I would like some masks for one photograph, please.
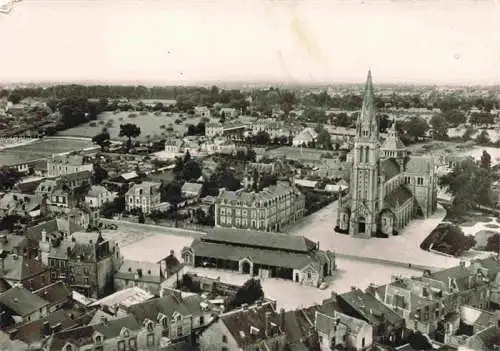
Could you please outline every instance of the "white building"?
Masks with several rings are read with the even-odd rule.
[[[136,184],[125,194],[125,200],[126,210],[129,211],[136,209],[141,209],[144,214],[149,214],[154,207],[158,205],[161,201],[160,196],[160,184],[152,182],[144,182],[140,184]]]
[[[293,142],[293,146],[306,146],[310,143],[316,141],[318,134],[313,128],[305,128],[304,130],[294,137]]]
[[[89,190],[85,198],[85,203],[91,208],[101,208],[102,205],[115,199],[116,195],[108,190],[104,187],[99,185],[93,185]]]

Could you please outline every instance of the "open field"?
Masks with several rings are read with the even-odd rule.
[[[52,138],[48,137],[26,144],[1,150],[0,153],[0,165],[12,165],[24,162],[33,161],[49,157],[54,154],[76,151],[96,146],[90,140],[66,138]]]
[[[173,114],[167,115],[164,111],[159,115],[149,112],[145,115],[140,112],[126,111],[128,112],[104,112],[99,115],[96,126],[91,126],[87,123],[58,133],[58,135],[67,136],[92,137],[101,132],[102,128],[106,127],[112,139],[117,140],[122,140],[119,136],[120,124],[133,123],[140,127],[141,131],[141,135],[136,139],[141,140],[145,140],[147,135],[153,138],[155,135],[159,136],[163,133],[167,133],[167,129],[170,125],[176,131],[181,131],[187,128],[187,124],[196,124],[200,122],[200,117],[182,117],[181,114]],[[183,119],[181,123],[177,124],[174,122],[178,119]],[[132,113],[136,117],[129,117]],[[162,125],[166,127],[161,128]]]

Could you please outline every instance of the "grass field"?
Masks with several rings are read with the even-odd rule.
[[[57,133],[58,135],[65,136],[92,137],[99,133],[103,127],[106,127],[112,139],[117,140],[122,140],[119,136],[120,124],[133,123],[140,127],[141,131],[141,135],[136,139],[141,140],[145,140],[147,135],[153,138],[156,135],[160,135],[167,132],[166,128],[171,126],[176,132],[186,128],[187,124],[196,124],[200,121],[200,117],[191,117],[189,118],[183,117],[179,114],[172,114],[168,115],[164,112],[158,115],[154,113],[141,114],[141,112],[104,112],[98,116],[97,124],[92,127],[89,123]],[[175,121],[182,118],[182,123],[176,124]],[[130,117],[132,113],[135,117]]]
[[[29,144],[19,146],[6,149],[0,151],[0,165],[12,165],[24,162],[32,161],[49,157],[53,154],[63,153],[80,150],[94,146],[90,140],[63,138],[52,138],[48,137],[33,142]]]

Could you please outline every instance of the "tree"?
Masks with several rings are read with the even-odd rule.
[[[483,205],[487,206],[491,205],[491,177],[489,173],[486,169],[479,167],[473,159],[466,159],[455,166],[450,172],[439,179],[439,184],[446,189],[447,192],[454,196],[450,210],[450,214],[457,217],[463,216],[466,211],[477,205]]]
[[[138,218],[138,223],[144,224],[145,222],[145,217],[142,211],[140,211]]]
[[[491,168],[491,155],[485,150],[483,150],[481,157],[480,164],[482,168],[488,170],[488,172]]]
[[[93,169],[93,180],[94,184],[101,184],[102,181],[108,178],[108,173],[99,163],[95,163]]]
[[[409,136],[417,140],[424,137],[429,128],[429,126],[426,121],[426,120],[420,117],[412,117],[408,122],[406,126],[407,132]]]
[[[173,181],[165,185],[160,188],[161,193],[160,194],[162,203],[163,202],[168,202],[174,206],[174,207],[182,200],[182,196],[181,185],[177,182]]]
[[[244,304],[252,305],[253,304],[264,297],[264,292],[261,285],[259,280],[252,279],[248,280],[239,288],[234,297],[230,300],[229,305],[229,309],[233,309],[239,307]]]
[[[268,133],[264,131],[259,131],[255,136],[253,139],[254,143],[258,144],[259,145],[266,145],[270,143],[270,137]]]
[[[116,214],[122,213],[125,209],[125,198],[122,194],[121,196],[117,196],[113,201],[105,203],[101,208],[101,215],[106,218],[111,218]]]
[[[316,145],[317,145],[321,148],[329,150],[332,150],[333,148],[331,140],[331,137],[327,130],[321,125],[317,125],[315,129],[316,132],[318,133],[316,141]]]
[[[476,138],[476,143],[480,145],[489,145],[491,142],[491,140],[487,130],[482,130]]]
[[[183,162],[184,164],[188,161],[191,160],[191,156],[189,150],[186,150],[186,152],[184,156]]]
[[[448,139],[447,130],[447,125],[446,121],[441,115],[437,114],[431,118],[430,123],[430,124],[432,128],[432,134],[434,139],[439,140],[446,140]]]
[[[461,111],[457,110],[451,110],[447,111],[444,111],[442,114],[443,118],[452,126],[456,126],[460,124],[466,123],[467,119],[466,115]]]
[[[110,136],[108,132],[107,131],[98,134],[93,137],[92,140],[93,143],[98,145],[102,148],[100,149],[103,150],[108,147],[109,147],[110,143]]]
[[[131,148],[132,143],[131,139],[134,138],[138,137],[141,133],[141,131],[139,127],[135,124],[129,123],[125,123],[127,124],[121,124],[120,127],[120,131],[119,136],[122,137],[126,137],[128,138],[127,145],[127,149]]]
[[[15,169],[11,168],[3,167],[0,171],[0,190],[11,190],[14,185],[21,179],[22,175],[22,174]]]
[[[389,116],[386,114],[381,114],[383,115],[379,116],[379,129],[381,133],[385,133],[389,127],[390,127],[393,122],[392,123],[389,119]]]
[[[182,178],[187,181],[198,179],[201,176],[202,172],[201,168],[198,162],[194,160],[187,160],[189,161],[185,162],[183,167],[182,174]]]
[[[500,254],[500,234],[498,233],[496,233],[487,238],[487,243],[485,249],[487,251],[491,251]]]
[[[409,342],[411,347],[415,350],[432,350],[433,348],[432,344],[431,344],[426,336],[419,332],[414,332],[409,338]]]
[[[7,99],[14,104],[18,104],[21,100],[22,98],[18,93],[14,92],[10,94]]]
[[[342,127],[348,127],[351,125],[352,121],[352,120],[347,113],[341,112],[334,116],[333,123],[335,126]]]

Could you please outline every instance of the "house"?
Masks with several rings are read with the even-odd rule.
[[[49,303],[35,294],[19,285],[17,285],[12,288],[0,294],[0,304],[3,313],[2,320],[5,322],[6,318],[10,318],[13,324],[28,322],[37,320],[46,316],[48,312]]]
[[[28,253],[30,247],[28,238],[24,236],[20,235],[10,234],[0,234],[0,250],[6,253],[11,254],[23,255]]]
[[[68,154],[55,156],[47,160],[47,177],[59,177],[65,175],[87,171],[91,173],[93,170],[93,164],[89,162],[85,156],[76,154]]]
[[[307,127],[309,128],[306,128],[293,138],[292,145],[296,147],[300,147],[303,146],[307,147],[312,144],[316,142],[318,135],[318,134],[313,128]]]
[[[205,130],[205,136],[211,138],[219,136],[222,136],[224,131],[224,127],[222,123],[217,120],[213,120],[206,123]]]
[[[185,182],[181,189],[182,196],[187,199],[191,199],[195,201],[195,202],[198,201],[201,195],[203,184],[197,183]]]
[[[147,182],[143,182],[139,184],[134,184],[125,195],[125,207],[127,211],[140,210],[145,214],[149,214],[154,207],[161,203],[160,187],[161,183]]]
[[[50,280],[49,270],[48,267],[36,259],[22,255],[1,253],[0,258],[0,278],[10,286],[21,285],[30,290],[36,290],[47,284]]]
[[[94,317],[92,322],[98,323],[99,321],[98,316],[104,316],[108,318],[118,312],[118,306],[128,307],[133,305],[147,301],[151,299],[155,298],[155,296],[148,292],[138,287],[129,287],[118,290],[114,293],[92,303],[91,306],[97,306],[100,308]],[[107,309],[110,313],[105,312],[103,311]]]
[[[170,139],[166,141],[165,142],[165,150],[164,148],[165,153],[169,154],[175,157],[182,153],[182,149],[183,141],[180,139]]]
[[[160,329],[156,329],[151,323],[144,325],[135,320],[134,316],[127,316],[122,318],[110,320],[103,320],[102,323],[84,326],[72,329],[60,331],[55,333],[48,338],[45,349],[48,351],[62,351],[99,350],[159,350],[164,346]]]
[[[29,216],[37,210],[39,210],[43,202],[41,198],[35,195],[24,194],[12,192],[9,192],[0,198],[0,216],[15,215],[25,216]]]
[[[190,247],[184,247],[181,254],[185,264],[197,267],[210,267],[237,271],[241,274],[247,274],[264,278],[282,278],[306,285],[317,286],[327,277],[332,275],[336,268],[334,252],[328,251],[321,251],[317,244],[304,237],[277,233],[217,228],[203,236],[194,240]]]
[[[47,198],[47,205],[50,211],[56,213],[67,212],[77,204],[77,200],[73,192],[66,188],[59,187],[54,190],[51,193]]]
[[[285,350],[286,340],[286,335],[280,322],[280,317],[275,311],[272,303],[266,303],[249,307],[245,305],[240,309],[222,314],[207,329],[203,331],[199,339],[200,351],[210,351],[221,350],[225,351],[234,350]]]
[[[323,349],[336,349],[340,347],[351,350],[365,350],[370,348],[373,344],[373,327],[367,322],[361,319],[352,317],[338,311],[334,311],[333,315],[328,315],[316,310],[315,319],[315,328],[318,332],[320,343]]]
[[[373,334],[373,342],[383,344],[395,346],[401,344],[406,338],[406,324],[404,318],[385,305],[370,293],[362,291],[356,288],[352,288],[349,292],[331,297],[342,313],[352,317],[366,321],[372,326]]]
[[[241,189],[234,191],[230,191],[224,190],[219,193],[215,206],[215,226],[219,227],[248,229],[266,231],[274,231],[278,232],[282,230],[287,226],[294,223],[302,217],[305,211],[305,197],[294,185],[284,181],[278,181],[276,185],[269,186],[258,192],[252,192]]]
[[[48,308],[49,312],[53,312],[64,307],[66,305],[70,303],[72,294],[70,289],[61,281],[56,281],[45,286],[37,290],[33,291],[34,294],[48,302],[49,304]]]
[[[212,319],[210,311],[202,309],[200,303],[202,302],[201,297],[195,294],[187,294],[176,291],[171,294],[158,298],[153,299],[127,307],[117,313],[125,313],[134,317],[139,323],[147,325],[152,324],[155,329],[159,329],[164,337],[167,337],[170,341],[175,342],[191,337],[194,333],[198,333],[208,325],[209,325]]]
[[[70,288],[77,291],[86,296],[95,298],[103,296],[113,289],[113,275],[120,265],[121,259],[119,246],[112,241],[104,239],[100,232],[76,232],[71,237],[63,234],[49,237],[46,232],[42,232],[42,238],[39,243],[42,263],[50,267],[50,278],[52,282],[60,280],[64,281]]]
[[[94,185],[90,187],[88,192],[85,196],[85,203],[91,208],[101,208],[106,202],[111,202],[115,199],[116,195],[108,190],[104,187],[99,185]]]

